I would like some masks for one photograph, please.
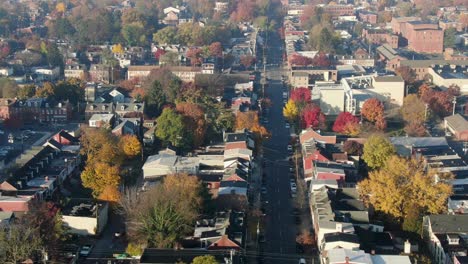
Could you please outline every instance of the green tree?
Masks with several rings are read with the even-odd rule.
[[[159,60],[160,65],[162,65],[175,66],[179,64],[179,56],[177,53],[173,52],[168,52],[162,55],[161,56]]]
[[[369,168],[373,170],[378,169],[384,166],[387,160],[391,155],[395,154],[395,149],[391,142],[382,134],[372,134],[367,140],[364,145],[363,158]]]
[[[174,27],[169,26],[159,30],[154,34],[153,35],[153,41],[157,42],[159,44],[175,44],[178,42],[177,35],[177,29]]]
[[[0,263],[9,263],[13,264],[20,263],[25,260],[29,258],[36,259],[35,257],[43,248],[39,234],[37,229],[27,225],[19,223],[14,223],[8,227],[10,228],[0,228]]]
[[[61,101],[68,101],[73,104],[75,105],[79,102],[84,100],[85,92],[83,88],[81,87],[81,83],[78,81],[71,79],[70,80],[64,81],[60,81],[55,85],[54,90],[54,95],[56,100]]]
[[[154,80],[149,90],[147,90],[146,95],[145,102],[146,100],[146,110],[147,114],[153,117],[157,116],[160,112],[163,106],[166,102],[166,96],[165,96],[161,82]]]
[[[214,256],[210,255],[206,255],[202,256],[198,256],[193,259],[192,264],[219,264],[219,263]]]
[[[165,108],[160,116],[156,120],[157,125],[156,127],[155,134],[159,139],[165,143],[170,143],[176,147],[185,148],[189,147],[192,142],[192,136],[190,132],[186,129],[183,116],[174,110],[170,108]]]
[[[142,25],[135,23],[131,23],[133,24],[124,25],[122,28],[122,35],[127,42],[130,46],[140,45],[144,45],[146,44],[146,40],[145,29]]]
[[[192,225],[202,208],[203,199],[200,195],[202,185],[196,177],[185,174],[167,175],[163,183],[156,186],[148,190],[138,202],[136,206],[139,209],[134,217],[137,225],[137,235],[143,242],[147,242],[149,247],[169,248],[173,247],[175,243],[190,232]]]
[[[456,38],[457,30],[454,28],[449,28],[444,31],[444,48],[451,48],[455,47],[456,43]]]
[[[75,29],[70,21],[66,18],[64,18],[60,17],[53,21],[51,23],[48,28],[48,33],[50,37],[64,39],[71,36],[75,33]]]

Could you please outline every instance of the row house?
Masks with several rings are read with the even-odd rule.
[[[144,111],[145,107],[145,102],[134,102],[132,103],[90,103],[86,105],[85,112],[85,117],[87,121],[95,114],[116,114],[119,118],[128,117],[136,117],[143,118]]]
[[[86,76],[87,70],[86,66],[83,64],[66,64],[64,68],[64,75],[66,79],[73,78],[84,80]]]
[[[89,76],[91,81],[94,82],[101,83],[105,83],[107,84],[112,83],[120,78],[120,68],[102,64],[91,64],[89,71]]]
[[[18,120],[21,122],[29,122],[62,123],[71,120],[72,116],[72,107],[70,103],[64,102],[55,103],[44,98],[32,98],[26,100],[6,99],[0,100],[0,118],[4,120],[8,119],[13,120]]]
[[[388,44],[393,48],[398,48],[399,46],[399,38],[398,36],[386,31],[387,30],[379,29],[370,29],[364,28],[362,32],[362,37],[368,41],[366,42],[376,45]]]

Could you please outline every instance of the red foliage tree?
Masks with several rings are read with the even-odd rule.
[[[302,118],[303,128],[323,129],[325,125],[325,116],[321,111],[320,107],[317,105],[310,103],[303,109],[302,114]]]
[[[186,55],[190,60],[192,66],[194,66],[201,65],[201,64],[203,61],[202,57],[203,51],[201,48],[195,47],[191,47],[186,53]]]
[[[309,20],[310,18],[316,16],[316,5],[310,4],[304,8],[302,15],[299,18],[301,25],[305,25]]]
[[[352,115],[351,113],[347,112],[341,112],[338,116],[334,123],[332,130],[338,133],[344,133],[345,131],[346,126],[351,123],[351,124],[355,123],[355,124],[359,123],[359,118]]]
[[[419,88],[418,90],[419,96],[422,101],[426,103],[429,103],[432,97],[434,92],[432,88],[426,84],[422,84]]]
[[[300,87],[292,90],[291,89],[290,95],[290,99],[294,101],[296,103],[306,103],[311,101],[311,92],[308,88],[304,87]]]
[[[419,87],[419,95],[422,101],[426,103],[432,111],[442,117],[449,115],[451,113],[453,105],[452,102],[454,95],[459,94],[459,88],[452,86],[446,91],[437,91],[425,84],[424,84]]]
[[[314,60],[308,57],[302,56],[298,54],[292,54],[289,59],[289,63],[292,65],[301,66],[305,66],[312,65],[313,61]]]
[[[414,70],[407,66],[401,66],[396,69],[395,72],[397,75],[402,77],[406,84],[413,84],[416,80],[416,74],[414,71]]]
[[[250,21],[253,19],[255,10],[254,6],[254,2],[250,0],[241,0],[239,1],[238,1],[235,9],[231,14],[230,18],[235,22],[245,22]]]
[[[10,54],[11,49],[9,44],[7,43],[3,44],[0,48],[0,59],[2,59],[6,57]]]
[[[240,63],[246,68],[250,68],[255,62],[255,57],[249,55],[245,55],[240,57]]]
[[[452,96],[460,96],[461,92],[460,91],[460,87],[457,85],[453,84],[447,88],[447,93]]]
[[[328,67],[332,65],[332,62],[331,62],[326,54],[322,52],[320,52],[320,53],[316,55],[312,61],[312,65],[318,67]]]
[[[214,42],[210,44],[209,49],[210,56],[215,57],[222,57],[223,48],[221,43],[219,42]]]
[[[382,102],[375,98],[370,98],[365,101],[363,105],[361,110],[361,114],[366,120],[370,122],[375,123],[379,118],[384,116],[384,106]]]
[[[154,54],[155,59],[159,60],[162,55],[166,54],[166,51],[162,49],[157,49],[157,50]]]
[[[176,105],[176,110],[184,116],[186,125],[189,130],[192,131],[194,138],[194,146],[199,147],[203,143],[206,131],[206,122],[204,117],[205,113],[202,107],[193,103],[183,102]]]

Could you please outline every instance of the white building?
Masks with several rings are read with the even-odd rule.
[[[170,174],[181,173],[185,173],[193,175],[197,174],[199,170],[199,159],[196,157],[184,157],[178,156],[174,154],[168,153],[164,153],[160,152],[159,154],[148,157],[142,169],[143,169],[144,179],[156,179]]]

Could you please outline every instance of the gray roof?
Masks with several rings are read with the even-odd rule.
[[[464,214],[465,215],[432,215],[426,216],[429,218],[432,230],[432,232],[437,233],[464,233],[468,232],[468,215]]]
[[[381,46],[379,46],[376,51],[380,53],[389,60],[393,59],[394,58],[398,55],[398,52],[393,49],[389,44],[385,44]]]
[[[404,81],[402,77],[400,76],[378,76],[373,79],[377,82],[402,82]]]
[[[332,233],[324,234],[324,241],[328,243],[333,242],[342,242],[340,241],[354,243],[359,244],[359,240],[358,236],[354,234],[342,233],[336,232],[338,233]]]
[[[468,65],[468,61],[464,60],[404,60],[400,62],[401,67],[402,66],[406,66],[419,68],[430,67],[433,65],[459,65],[463,65],[467,66]]]
[[[445,117],[445,120],[449,126],[453,129],[458,132],[467,131],[468,129],[468,122],[464,117],[459,114],[456,114],[451,116]]]
[[[110,122],[114,116],[114,114],[93,114],[89,120],[92,121],[99,121]]]
[[[390,137],[390,140],[393,145],[399,145],[417,147],[422,147],[441,146],[449,146],[445,137]]]

